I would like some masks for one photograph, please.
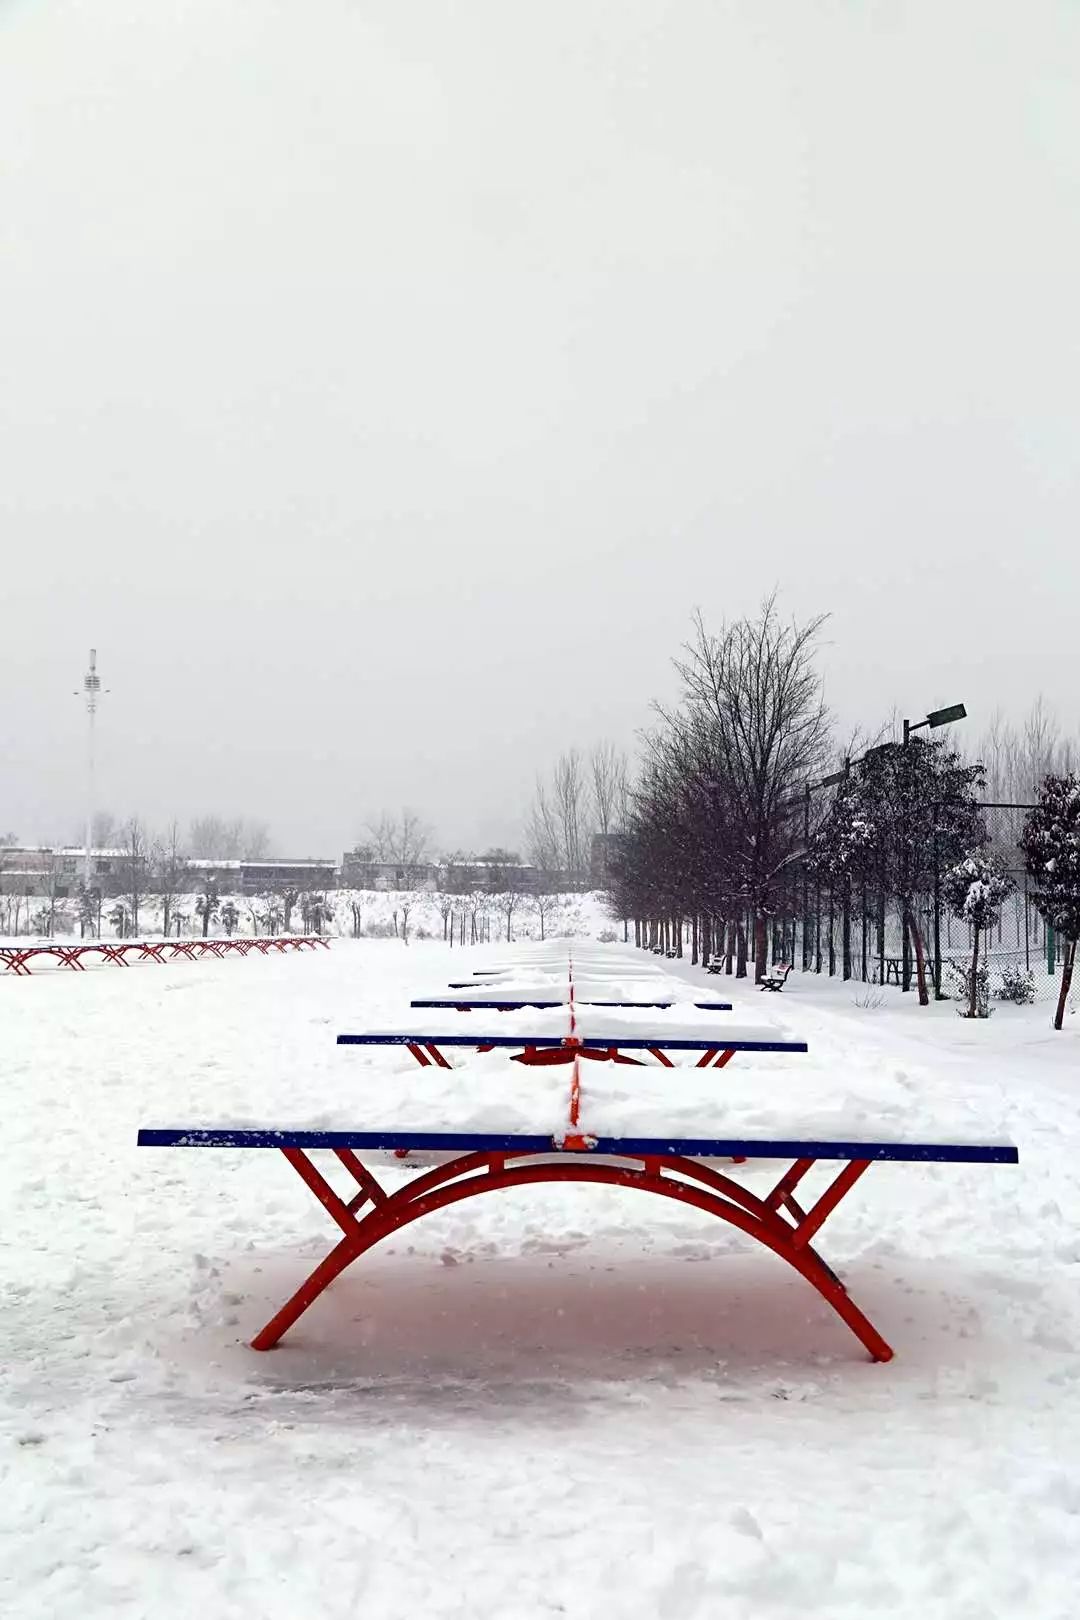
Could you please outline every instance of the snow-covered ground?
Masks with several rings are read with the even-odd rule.
[[[334,1228],[278,1154],[135,1149],[140,1122],[340,1115],[355,1084],[357,1123],[401,1061],[333,1046],[338,1030],[400,1024],[411,996],[436,994],[463,969],[519,950],[342,939],[328,953],[93,970],[0,981],[6,1151],[3,1177],[0,1612],[9,1617],[350,1617],[607,1615],[705,1620],[819,1615],[1072,1618],[1080,1569],[1080,1118],[1080,1028],[1051,1031],[1046,1008],[999,1007],[988,1024],[901,997],[794,975],[781,998],[616,946],[628,973],[646,963],[685,995],[723,995],[740,1025],[765,1021],[809,1043],[808,1084],[833,1083],[888,1119],[960,1111],[1019,1144],[1020,1166],[875,1165],[826,1225],[821,1246],[898,1354],[878,1367],[801,1278],[735,1232],[666,1202],[599,1188],[532,1188],[468,1203],[422,1221],[351,1269],[268,1356],[246,1343],[334,1240]],[[769,1086],[772,1059],[745,1056],[738,1081]]]

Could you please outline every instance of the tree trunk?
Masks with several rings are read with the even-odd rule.
[[[977,1014],[977,976],[979,960],[979,927],[975,926],[973,932],[973,951],[972,958],[968,1016],[973,1020]]]
[[[766,916],[759,912],[754,916],[754,941],[755,983],[760,984],[765,977],[768,945],[768,928]]]
[[[1064,1012],[1072,981],[1073,967],[1077,943],[1075,939],[1066,939],[1063,960],[1061,985],[1054,1022],[1054,1030],[1062,1030]]]
[[[909,934],[914,951],[919,1004],[926,1007],[929,1003],[929,996],[927,988],[925,962],[921,933],[914,912],[908,912],[906,921],[905,938],[906,943]]]
[[[740,921],[736,926],[736,978],[743,978],[747,977],[747,935],[745,925]]]

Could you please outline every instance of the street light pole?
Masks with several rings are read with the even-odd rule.
[[[941,898],[936,825],[935,825],[933,858],[934,880],[933,915],[933,980],[935,1000],[941,1000]],[[903,748],[907,748],[912,733],[925,728],[933,729],[967,717],[964,703],[957,703],[928,713],[922,721],[912,723],[906,717],[903,722]],[[906,990],[910,983],[910,948],[907,924],[902,924],[903,982]],[[916,951],[918,955],[919,943],[916,938]]]

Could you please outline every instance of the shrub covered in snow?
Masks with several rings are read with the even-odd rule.
[[[972,931],[973,947],[970,968],[962,971],[968,1002],[967,1017],[989,1017],[989,977],[985,963],[980,966],[979,949],[981,936],[997,922],[1003,902],[1014,888],[1011,878],[995,860],[980,850],[967,855],[944,874],[941,887],[942,898],[951,911],[969,925]]]
[[[1001,986],[996,993],[999,1000],[1020,1005],[1032,1004],[1036,997],[1034,975],[1030,970],[1021,968],[1018,964],[1006,964],[1002,970]]]
[[[965,963],[950,959],[946,966],[960,998],[965,1001],[967,1007],[959,1012],[962,1017],[989,1018],[993,1010],[990,1005],[989,969],[985,958],[977,962],[973,958],[971,962]]]

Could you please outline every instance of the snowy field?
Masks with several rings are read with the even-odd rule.
[[[811,1047],[805,1075],[895,1130],[938,1114],[1019,1144],[1020,1166],[875,1165],[825,1226],[821,1247],[897,1354],[878,1366],[796,1274],[732,1230],[680,1207],[606,1188],[525,1188],[441,1211],[356,1264],[268,1356],[246,1343],[335,1240],[335,1228],[277,1153],[135,1150],[139,1124],[363,1117],[396,1087],[403,1058],[334,1047],[337,1031],[404,1024],[410,996],[437,995],[464,967],[522,955],[514,946],[448,951],[442,944],[337,940],[328,953],[99,969],[0,981],[7,1149],[3,1182],[0,1611],[5,1617],[326,1617],[612,1616],[739,1620],[817,1615],[1073,1620],[1080,1563],[1080,1037],[1075,1017],[1055,1036],[1045,1008],[1000,1007],[980,1025],[889,991],[861,1007],[866,988],[794,976],[781,998],[616,946],[630,983],[644,966],[690,1001],[703,992],[734,1001],[733,1024],[770,1024]],[[776,1059],[745,1055],[714,1084],[771,1087],[790,1101],[792,1078]]]

